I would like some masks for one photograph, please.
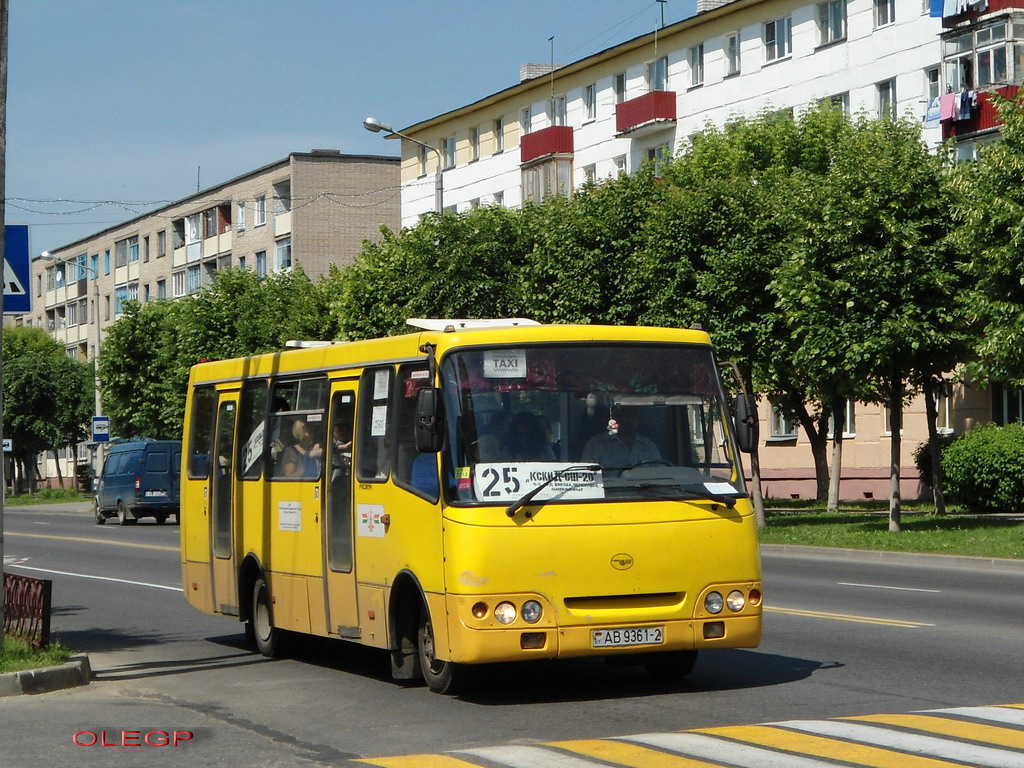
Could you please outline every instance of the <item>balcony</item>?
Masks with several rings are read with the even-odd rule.
[[[572,126],[552,126],[522,136],[520,149],[521,153],[521,158],[520,162],[524,164],[545,156],[560,154],[572,154],[574,150],[573,130]]]
[[[961,121],[957,120],[945,121],[941,123],[943,140],[965,136],[997,128],[999,124],[995,105],[992,99],[992,91],[978,91],[977,96],[977,106],[971,110],[971,119]],[[993,90],[1006,98],[1013,99],[1020,90],[1020,86],[1002,86]]]
[[[635,136],[674,125],[677,118],[676,93],[671,91],[652,91],[643,95],[616,105],[616,131],[618,136]]]

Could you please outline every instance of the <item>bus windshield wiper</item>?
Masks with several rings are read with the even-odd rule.
[[[615,486],[630,488],[637,490],[676,489],[685,493],[688,498],[713,501],[731,508],[735,506],[737,499],[745,495],[740,492],[729,494],[718,493],[708,490],[704,484],[698,483],[681,483],[673,481],[667,478],[663,479],[648,479],[632,481],[620,478],[615,481]],[[674,496],[660,494],[662,498],[670,499]]]
[[[543,490],[556,480],[561,478],[565,473],[573,471],[587,471],[596,472],[601,470],[600,464],[580,464],[565,467],[556,471],[546,480],[522,496],[506,508],[505,512],[508,517],[513,517],[517,511],[528,504]]]

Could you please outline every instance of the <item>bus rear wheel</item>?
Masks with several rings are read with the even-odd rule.
[[[417,649],[420,665],[424,679],[429,689],[434,693],[453,695],[461,691],[464,687],[468,671],[461,665],[437,659],[433,629],[428,610],[423,606],[421,610],[417,635]]]
[[[253,586],[250,625],[256,650],[264,656],[272,658],[280,655],[282,648],[282,640],[283,630],[273,627],[268,585],[262,576],[257,578]]]

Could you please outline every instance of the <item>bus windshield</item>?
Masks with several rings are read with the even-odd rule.
[[[646,500],[708,499],[734,505],[736,498],[745,495],[742,473],[727,423],[728,412],[711,349],[697,344],[547,344],[455,350],[444,358],[441,369],[449,441],[445,455],[452,499],[456,502],[508,504],[509,514],[527,501],[562,502],[641,499]]]

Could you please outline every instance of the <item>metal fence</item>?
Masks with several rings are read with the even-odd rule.
[[[49,647],[52,581],[4,573],[4,636],[10,635],[39,648]]]

